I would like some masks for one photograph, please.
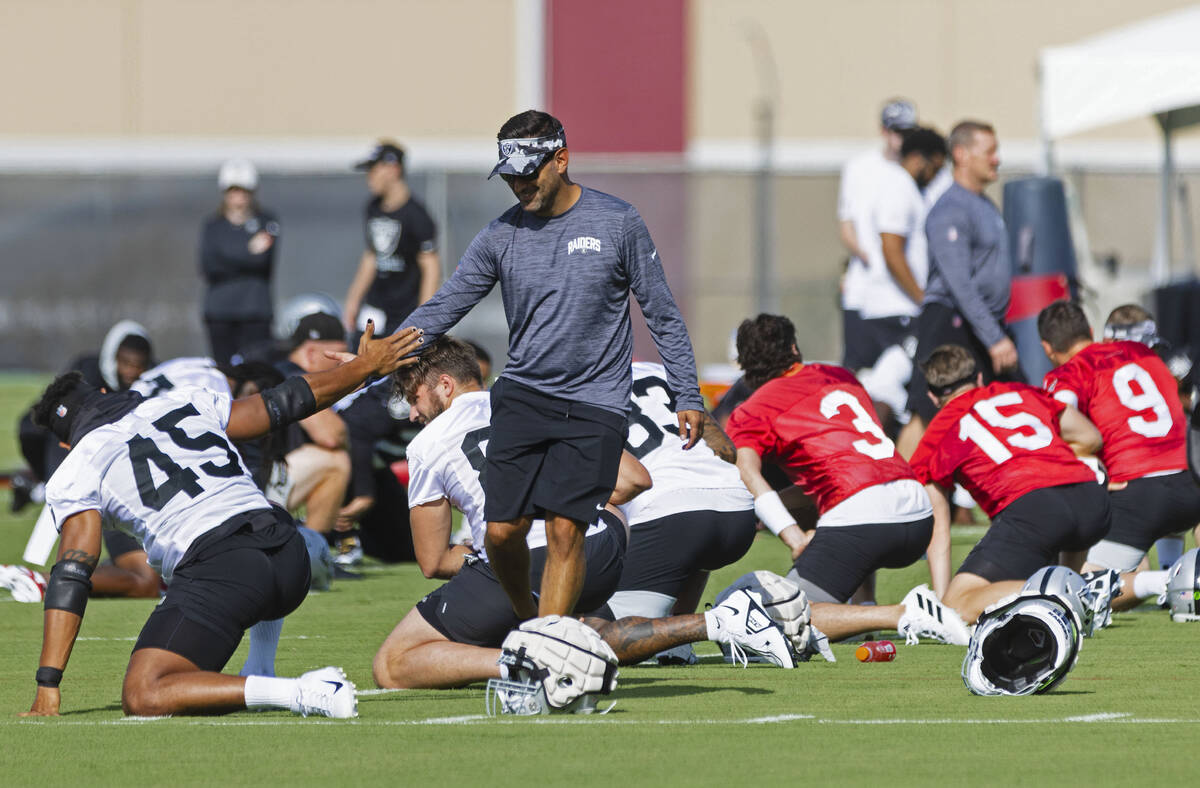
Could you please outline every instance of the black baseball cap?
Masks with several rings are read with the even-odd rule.
[[[301,319],[291,337],[291,344],[293,348],[298,347],[306,341],[329,341],[333,340],[345,341],[346,333],[341,321],[335,316],[321,312],[317,312],[306,316]]]
[[[355,164],[354,170],[367,170],[379,163],[395,163],[403,166],[403,162],[405,153],[403,148],[393,142],[381,141],[375,146],[366,159]]]

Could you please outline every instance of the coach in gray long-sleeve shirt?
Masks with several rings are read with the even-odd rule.
[[[689,449],[699,437],[704,416],[690,340],[647,229],[635,208],[620,199],[571,183],[567,171],[569,157],[563,125],[547,113],[530,110],[507,120],[498,133],[500,160],[491,175],[501,174],[519,202],[477,235],[453,275],[432,298],[401,323],[424,329],[428,340],[447,331],[499,282],[509,328],[508,363],[491,391],[491,417],[483,478],[487,554],[491,571],[521,618],[571,614],[584,586],[606,582],[601,569],[612,562],[602,556],[589,568],[583,539],[588,526],[615,528],[601,513],[614,490],[623,447],[632,382],[632,331],[629,312],[629,292],[637,297],[660,352],[676,404],[681,438]],[[544,516],[547,546],[540,596],[533,598],[529,551],[526,541],[534,516]],[[429,395],[418,387],[417,396],[437,396],[436,381],[431,381]]]
[[[929,258],[929,275],[917,330],[918,338],[917,361],[923,363],[941,344],[959,344],[971,352],[987,383],[996,378],[1020,378],[1016,347],[1004,328],[1004,318],[1009,306],[1012,276],[1007,234],[1001,214],[983,190],[997,179],[998,158],[996,135],[992,126],[975,121],[963,121],[954,127],[948,141],[954,165],[954,183],[929,211],[925,224]],[[924,377],[917,368],[909,387],[909,407],[928,423],[936,410],[928,400]]]

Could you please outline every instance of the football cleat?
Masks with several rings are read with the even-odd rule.
[[[774,621],[779,624],[792,643],[794,651],[805,661],[803,655],[813,637],[810,632],[811,609],[805,593],[794,581],[765,570],[758,570],[741,576],[715,597],[714,605],[719,606],[730,594],[739,589],[746,589],[756,594],[763,608]]]
[[[777,666],[790,669],[795,667],[795,658],[792,644],[779,625],[770,616],[763,607],[759,595],[747,589],[738,589],[726,597],[716,606],[704,614],[716,628],[715,642],[729,645],[734,661],[740,661],[744,668],[747,663],[746,652],[761,656]]]
[[[946,644],[966,646],[970,641],[970,631],[956,611],[940,602],[926,584],[921,584],[909,591],[902,601],[905,611],[901,616],[897,628],[899,633],[904,635],[908,645],[915,645],[923,638],[933,639]]]
[[[1110,569],[1103,569],[1083,573],[1082,577],[1087,585],[1087,591],[1092,612],[1092,621],[1091,628],[1093,633],[1110,625],[1112,617],[1111,603],[1114,598],[1120,595],[1123,584],[1119,571]]]
[[[0,565],[0,588],[6,588],[10,591],[14,600],[18,602],[33,603],[39,603],[43,601],[47,585],[47,580],[43,574],[20,565]]]
[[[669,666],[692,665],[698,664],[699,660],[691,643],[687,643],[658,653],[653,659],[658,664],[664,666]]]
[[[333,718],[343,719],[358,717],[356,687],[346,676],[341,668],[330,666],[302,674],[297,680],[296,692],[291,709],[302,716],[318,715]]]

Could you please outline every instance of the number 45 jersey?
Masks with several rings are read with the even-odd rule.
[[[993,517],[1022,495],[1038,489],[1076,483],[1097,481],[1094,472],[1078,459],[1058,431],[1058,418],[1067,405],[1049,397],[1045,392],[1024,384],[998,382],[957,395],[940,409],[929,425],[910,461],[920,481],[950,488],[957,481],[963,485],[989,517]]]
[[[768,381],[732,413],[726,429],[735,446],[752,448],[764,459],[777,463],[790,480],[815,500],[822,519],[834,507],[866,488],[901,481],[916,481],[916,476],[883,432],[869,398],[852,373],[840,367],[813,363],[795,366],[781,376]],[[860,519],[864,523],[892,521],[887,511],[863,514],[874,519]],[[928,500],[920,486],[913,483],[918,509],[928,509]]]
[[[116,527],[135,536],[148,554],[148,562],[169,582],[176,564],[198,537],[239,513],[271,507],[255,485],[225,433],[232,403],[231,397],[198,387],[179,387],[142,402],[117,421],[97,427],[80,439],[46,485],[46,500],[58,530],[69,516],[92,508],[99,511],[106,527]]]
[[[1150,475],[1181,471],[1187,468],[1185,421],[1176,381],[1165,364],[1154,351],[1137,342],[1115,341],[1091,344],[1075,355],[1070,361],[1047,374],[1043,386],[1056,399],[1075,406],[1095,423],[1103,438],[1100,456],[1114,482],[1126,481]]]

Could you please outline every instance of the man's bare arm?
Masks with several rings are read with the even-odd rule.
[[[101,519],[98,510],[86,510],[68,517],[63,523],[58,560],[60,564],[67,562],[77,562],[85,566],[87,575],[98,563],[101,544]],[[82,621],[82,602],[78,612],[57,608],[46,608],[44,616],[43,644],[39,661],[39,669],[50,669],[61,672],[66,668]],[[61,696],[58,686],[42,686],[39,675],[39,685],[31,708],[21,716],[58,716]],[[47,605],[55,604],[54,600],[62,597],[56,585],[61,582],[78,583],[78,579],[58,580],[57,573],[52,572],[50,585],[47,589]]]
[[[416,363],[416,357],[404,358],[419,348],[423,342],[422,332],[415,328],[408,328],[378,339],[373,336],[373,324],[369,324],[360,341],[357,355],[345,353],[334,355],[344,361],[339,366],[323,372],[307,373],[302,376],[315,400],[315,411],[325,408],[356,389],[371,375],[386,375],[398,368]],[[233,401],[226,433],[234,441],[250,440],[266,434],[272,428],[271,419],[263,394],[257,394]],[[286,382],[274,390],[278,390],[290,384]]]
[[[426,302],[436,293],[441,283],[441,275],[440,258],[436,251],[418,252],[417,261],[421,276],[418,297],[418,305]]]
[[[367,250],[362,254],[359,265],[348,289],[345,304],[344,324],[348,331],[354,330],[362,303],[374,280],[377,272],[377,257],[373,251]]]
[[[924,297],[924,292],[914,277],[906,256],[906,247],[907,239],[903,236],[890,233],[880,233],[884,259],[889,272],[900,288],[918,305],[922,304]]]
[[[464,557],[472,551],[463,545],[449,545],[452,528],[452,514],[449,500],[443,499],[415,506],[410,509],[410,524],[417,561],[425,578],[448,579],[456,575],[462,566]]]
[[[705,412],[701,436],[710,449],[721,459],[731,464],[736,464],[737,459],[735,447],[713,416]]]

